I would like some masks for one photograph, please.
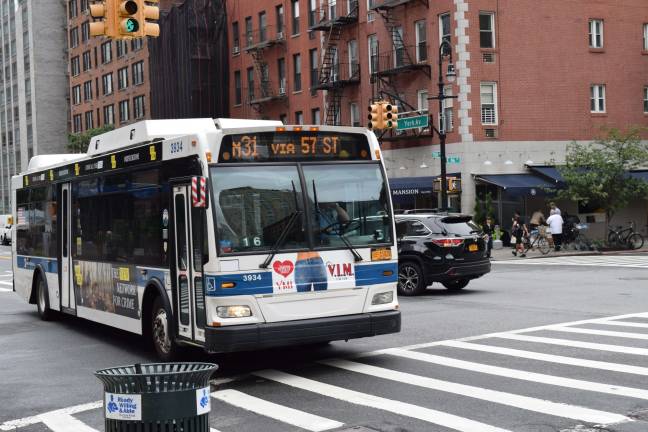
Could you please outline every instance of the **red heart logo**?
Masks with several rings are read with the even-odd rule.
[[[294,266],[292,262],[288,260],[282,262],[280,261],[275,261],[273,265],[273,267],[274,271],[278,273],[284,277],[284,278],[291,274],[293,272]]]

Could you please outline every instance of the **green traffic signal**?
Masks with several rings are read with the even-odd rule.
[[[125,24],[125,28],[129,33],[136,32],[139,30],[139,24],[137,20],[130,18],[126,20]]]

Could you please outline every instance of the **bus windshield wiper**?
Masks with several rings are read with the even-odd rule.
[[[259,267],[263,269],[267,269],[270,263],[279,250],[282,246],[290,230],[294,224],[296,219],[302,214],[302,210],[295,210],[290,216],[290,218],[285,226],[281,232],[277,240],[271,249],[270,253],[265,260],[261,263]]]
[[[335,234],[336,233],[345,245],[348,250],[352,253],[355,262],[363,261],[362,257],[343,234],[340,230],[336,230]],[[317,196],[317,192],[316,187],[315,180],[312,181],[313,186],[314,200],[314,204],[318,219],[323,217],[324,219],[328,221],[328,219],[321,211],[319,207]],[[344,226],[338,222],[341,229],[344,229]]]

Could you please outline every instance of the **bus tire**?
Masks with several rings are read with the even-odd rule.
[[[150,338],[157,355],[160,360],[167,362],[175,359],[178,353],[178,348],[172,330],[173,326],[171,321],[172,317],[172,313],[168,309],[159,294],[153,301],[150,317]]]
[[[36,296],[36,301],[39,317],[44,321],[50,321],[53,317],[53,312],[50,308],[48,290],[43,277],[37,273],[35,282]]]

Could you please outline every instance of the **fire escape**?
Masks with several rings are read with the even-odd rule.
[[[318,82],[312,89],[326,91],[326,106],[325,125],[339,125],[341,121],[341,101],[344,89],[349,86],[360,84],[360,66],[357,57],[348,63],[343,63],[339,61],[341,49],[338,45],[344,27],[358,23],[359,5],[358,0],[341,1],[330,0],[319,9],[319,21],[310,27],[310,31],[321,31],[325,33],[323,44],[323,53],[318,75]],[[347,4],[346,14],[339,14],[339,10]]]
[[[423,73],[431,80],[431,68],[427,56],[427,46],[425,41],[413,46],[405,45],[402,32],[403,28],[397,16],[397,8],[409,4],[421,4],[429,9],[429,0],[385,0],[377,4],[372,10],[380,13],[390,38],[391,51],[379,52],[377,46],[374,52],[370,52],[372,69],[371,74],[372,92],[373,96],[371,102],[378,100],[389,100],[397,104],[401,111],[418,111],[417,107],[408,102],[404,94],[399,91],[398,80],[410,73]],[[421,130],[413,133],[419,134]]]
[[[247,87],[247,105],[251,106],[257,113],[262,113],[265,106],[272,103],[286,99],[286,88],[285,69],[284,75],[280,80],[279,85],[275,87],[271,81],[269,67],[264,55],[265,51],[280,46],[285,46],[285,30],[281,28],[275,31],[270,25],[255,31],[247,32],[245,52],[251,55],[253,60],[254,74],[256,78],[255,83],[252,87]]]

